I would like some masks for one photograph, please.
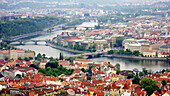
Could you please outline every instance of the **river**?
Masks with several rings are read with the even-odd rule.
[[[119,63],[121,68],[121,70],[131,70],[135,68],[139,69],[140,70],[145,67],[147,70],[151,70],[155,72],[158,71],[162,70],[163,69],[168,69],[166,68],[170,69],[170,64],[168,62],[164,61],[158,61],[142,60],[131,60],[127,59],[115,58],[99,57],[101,58],[93,58],[92,60],[97,64],[99,64],[103,62],[109,62],[114,65],[117,63]],[[26,42],[25,45],[17,45],[20,43],[16,42],[15,42],[11,43],[11,44],[18,48],[25,49],[27,49],[32,50],[36,52],[36,54],[40,53],[42,54],[46,54],[47,57],[52,57],[50,56],[57,58],[59,57],[60,52],[62,52],[64,56],[72,55],[74,53],[68,53],[70,52],[63,51],[49,47],[50,46],[45,46],[45,42],[38,42],[38,45],[36,45],[32,42]],[[43,35],[36,37],[30,39],[32,40],[41,40],[52,39],[52,38],[57,36],[57,34],[59,34],[63,31],[56,31],[50,34]]]

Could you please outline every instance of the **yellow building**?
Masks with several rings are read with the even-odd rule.
[[[145,50],[143,53],[144,56],[148,57],[152,56],[150,57],[155,57],[156,56],[156,52],[152,50]]]

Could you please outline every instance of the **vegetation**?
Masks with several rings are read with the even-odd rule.
[[[139,53],[141,52],[137,51],[132,52],[131,50],[127,49],[125,50],[127,51],[121,50],[110,50],[106,53],[110,54],[114,54],[127,55],[132,55],[139,56],[141,54]]]
[[[77,57],[67,58],[64,60],[69,61],[73,63],[73,60],[78,59],[76,58],[83,59],[85,58],[83,56],[79,56]]]
[[[115,47],[122,47],[122,43],[124,39],[123,37],[116,37],[116,42]]]
[[[87,51],[91,52],[95,52],[96,51],[95,46],[94,44],[93,46],[88,48]]]
[[[133,84],[140,84],[140,77],[139,79],[138,74],[137,72],[132,81]]]
[[[145,76],[146,75],[148,74],[148,70],[147,72],[146,68],[142,68],[142,70]]]
[[[67,91],[61,90],[60,90],[60,95],[66,94],[64,93]]]
[[[0,50],[15,50],[18,49],[14,47],[14,46],[6,44],[8,43],[3,41],[1,42],[0,43]]]
[[[62,66],[63,65],[58,65],[58,62],[54,61],[56,62],[48,62],[45,67],[47,69],[43,69],[39,68],[38,71],[39,72],[41,72],[44,76],[48,76],[52,75],[56,77],[57,76],[62,75],[60,74],[71,75],[74,71],[74,69],[67,69]]]
[[[11,21],[0,21],[0,38],[9,38],[7,37],[13,36],[25,34],[34,32],[39,31],[41,31],[45,28],[59,24],[66,22],[67,21],[63,18],[56,17],[52,16],[45,16],[47,17],[43,17],[29,18],[19,19]]]
[[[60,52],[59,60],[63,60],[64,58],[62,53]]]
[[[119,76],[120,71],[118,68],[116,71],[117,76],[118,74]]]
[[[144,75],[144,73],[143,72],[139,72],[139,75],[140,77]]]
[[[129,72],[127,78],[128,79],[134,78],[133,77],[133,73],[131,72]]]
[[[100,29],[100,25],[96,25],[98,26],[95,26],[95,29]]]
[[[118,63],[116,63],[115,68],[118,70],[120,70],[120,64]]]
[[[73,21],[66,24],[66,26],[73,26],[82,24],[84,21],[83,19],[77,19]]]
[[[141,87],[145,89],[147,91],[147,95],[150,96],[153,92],[157,90],[159,93],[160,91],[160,90],[158,86],[156,81],[151,79],[152,78],[143,78],[141,81]]]
[[[166,80],[162,80],[161,84],[163,85],[161,86],[165,86],[167,84]]]

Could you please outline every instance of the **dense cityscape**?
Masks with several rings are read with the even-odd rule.
[[[170,96],[170,7],[170,0],[97,0],[47,0],[0,0],[0,80],[0,96]]]

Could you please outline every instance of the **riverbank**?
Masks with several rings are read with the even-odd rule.
[[[87,53],[87,51],[80,51],[68,48],[62,46],[56,45],[55,45],[49,41],[48,40],[46,44],[51,47],[54,48],[64,51],[70,52],[76,54],[80,54]]]
[[[150,57],[141,57],[137,56],[123,55],[119,55],[115,54],[111,55],[106,54],[105,56],[104,54],[104,57],[115,58],[123,58],[130,59],[143,60],[148,60],[161,61],[168,61],[170,60],[166,58],[162,58]]]
[[[162,58],[150,57],[142,57],[138,56],[124,55],[120,55],[114,54],[112,55],[107,54],[103,55],[103,57],[116,58],[121,58],[130,59],[143,60],[147,60],[162,61],[170,61],[170,60],[166,58]],[[47,42],[48,46],[50,46],[50,47],[58,49],[64,51],[71,52],[75,54],[79,54],[88,53],[85,51],[81,51],[75,50],[61,46],[55,45],[50,42]]]

